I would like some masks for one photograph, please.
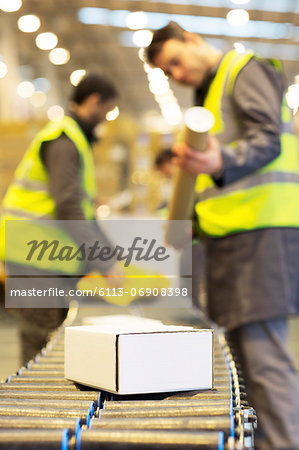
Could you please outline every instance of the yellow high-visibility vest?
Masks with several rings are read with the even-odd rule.
[[[292,118],[291,113],[284,99],[281,108],[281,132],[280,136],[281,150],[280,155],[264,167],[245,177],[224,187],[217,187],[209,175],[201,174],[197,177],[196,188],[197,202],[195,208],[198,218],[199,229],[205,234],[214,237],[221,237],[233,233],[268,227],[299,227],[299,164],[297,139],[292,130]],[[210,133],[216,135],[222,145],[234,147],[242,137],[240,127],[233,111],[230,99],[237,75],[250,59],[256,57],[251,51],[241,55],[234,51],[230,51],[223,57],[218,70],[211,84],[203,105],[213,113],[215,118],[215,124]],[[272,63],[277,66],[277,62]]]
[[[13,182],[9,187],[2,204],[0,234],[0,258],[5,259],[5,222],[11,220],[30,219],[34,221],[35,227],[40,219],[56,219],[56,211],[55,202],[50,194],[48,186],[48,174],[41,157],[41,149],[42,143],[56,139],[63,133],[74,143],[79,155],[79,173],[82,191],[81,206],[85,219],[90,220],[94,219],[94,207],[96,191],[96,187],[94,161],[91,147],[85,135],[75,120],[70,117],[66,116],[59,122],[50,122],[37,134],[16,170]],[[10,261],[19,264],[24,263],[24,255],[19,250],[16,242],[16,250],[10,249],[8,253]],[[78,261],[68,263],[67,268],[61,272],[74,273],[79,269]],[[40,262],[38,268],[57,271],[57,265],[52,264],[52,268]],[[67,237],[67,233],[62,233],[65,244],[74,244],[71,238]],[[30,235],[29,227],[24,226],[24,230],[28,229],[28,235]],[[57,228],[52,235],[57,236]],[[44,229],[41,222],[40,230]],[[44,230],[40,235],[44,235]]]

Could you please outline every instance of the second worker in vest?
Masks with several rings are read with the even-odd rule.
[[[195,87],[195,105],[206,107],[214,113],[215,123],[205,152],[197,152],[183,143],[175,145],[176,162],[183,169],[198,176],[196,185],[198,226],[206,247],[206,264],[208,315],[217,323],[227,329],[230,340],[242,365],[250,405],[256,409],[259,423],[256,444],[258,449],[299,449],[299,403],[298,376],[287,350],[287,315],[299,312],[299,190],[298,149],[296,139],[292,131],[291,115],[283,97],[284,83],[279,62],[261,59],[252,52],[239,53],[233,50],[223,55],[198,35],[187,32],[172,22],[155,33],[147,51],[148,62],[161,69],[176,82]]]
[[[72,92],[69,113],[57,122],[49,122],[36,136],[16,170],[14,179],[9,187],[3,202],[1,233],[2,245],[4,240],[4,222],[8,223],[10,219],[30,219],[42,224],[41,220],[50,219],[68,221],[78,241],[87,243],[96,241],[101,234],[94,221],[96,189],[94,159],[91,145],[96,139],[94,132],[95,127],[105,119],[107,113],[115,107],[118,94],[112,83],[103,77],[95,74],[91,74],[82,79]],[[61,324],[66,314],[66,308],[25,308],[14,311],[20,323],[22,351],[22,359],[23,365],[36,354],[45,343],[49,332]],[[23,262],[17,244],[5,254],[8,274],[19,275]],[[29,276],[42,276],[49,273],[49,267],[43,266],[43,261],[39,261],[36,266],[24,267],[23,274]],[[106,264],[104,270],[96,262],[88,269],[114,274],[114,264]],[[71,261],[66,270],[67,275],[82,275],[75,266],[71,268]]]

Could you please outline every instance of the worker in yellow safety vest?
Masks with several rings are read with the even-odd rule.
[[[78,257],[61,262],[56,258],[36,258],[29,261],[24,255],[22,244],[35,239],[40,242],[45,238],[55,237],[56,241],[68,245],[77,241],[86,243],[98,240],[101,233],[94,221],[95,217],[96,182],[92,144],[96,139],[94,132],[95,127],[105,120],[107,113],[116,106],[117,91],[109,80],[96,74],[89,74],[82,79],[72,92],[69,113],[60,120],[49,122],[36,136],[23,157],[15,172],[15,176],[9,187],[2,203],[0,233],[0,258],[5,261],[6,274],[25,277],[34,281],[36,276],[42,277],[46,274],[57,275],[83,275],[83,269]],[[63,299],[56,299],[55,305],[49,297],[49,308],[16,308],[15,313],[20,323],[23,354],[22,358],[24,364],[39,351],[46,341],[48,333],[62,322],[66,314]],[[102,267],[96,262],[88,270],[97,270],[106,273],[113,273],[113,261]],[[65,230],[55,227],[56,223],[70,223],[69,228]],[[25,279],[20,278],[21,287],[25,285]],[[12,278],[13,282],[17,283],[18,278]]]
[[[195,88],[195,105],[207,107],[216,118],[204,152],[197,152],[182,142],[174,146],[176,164],[184,170],[197,176],[195,209],[198,221],[198,229],[206,250],[207,312],[210,318],[227,330],[228,337],[242,365],[249,401],[256,410],[259,424],[256,439],[256,448],[271,449],[298,448],[299,422],[299,392],[297,375],[292,361],[286,349],[287,315],[299,312],[299,172],[297,140],[292,129],[292,117],[284,98],[284,82],[280,61],[262,59],[252,51],[239,52],[231,50],[224,54],[198,35],[186,31],[173,22],[154,32],[152,42],[146,50],[148,62],[164,71],[166,75],[180,83]]]

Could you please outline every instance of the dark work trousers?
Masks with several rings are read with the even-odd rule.
[[[228,332],[228,338],[242,368],[248,396],[248,402],[256,411],[258,419],[258,428],[255,441],[255,448],[259,450],[270,449],[292,450],[299,449],[299,396],[298,375],[287,349],[288,326],[286,317],[248,324]]]

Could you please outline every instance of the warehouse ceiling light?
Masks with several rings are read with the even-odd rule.
[[[22,81],[24,82],[20,82],[17,87],[17,91],[18,95],[22,98],[29,98],[33,95],[35,90],[34,87],[33,83],[32,83],[29,81]]]
[[[106,120],[108,121],[112,121],[116,119],[119,115],[119,109],[116,105],[115,108],[114,108],[106,114]]]
[[[234,9],[229,11],[226,17],[226,18],[228,22],[231,26],[239,27],[244,26],[248,23],[249,19],[249,15],[247,11],[243,9]]]
[[[246,52],[246,48],[245,45],[239,42],[235,42],[233,45],[234,49],[239,53],[244,53]]]
[[[5,77],[8,71],[7,66],[4,62],[0,61],[0,79]]]
[[[145,50],[144,48],[140,48],[138,51],[138,56],[141,61],[145,63],[146,61]]]
[[[99,219],[103,219],[109,216],[111,212],[111,210],[109,206],[105,204],[101,204],[96,210],[96,215]]]
[[[149,88],[150,92],[156,95],[160,95],[165,94],[169,91],[169,84],[167,80],[155,80],[149,83]]]
[[[164,118],[166,122],[170,125],[178,125],[181,123],[182,119],[182,113],[180,108],[177,102],[173,102],[162,105],[161,106],[161,111]]]
[[[182,114],[181,109],[169,85],[168,78],[163,71],[159,68],[153,68],[144,62],[143,66],[148,78],[149,84],[149,89],[152,94],[154,94],[155,99],[159,105],[161,110],[162,115],[164,120],[168,125],[175,126],[179,124],[182,120]]]
[[[70,81],[73,86],[77,86],[82,78],[86,75],[86,70],[84,69],[80,69],[73,71],[70,76]]]
[[[127,17],[126,18],[126,24],[129,29],[136,30],[144,28],[147,26],[148,21],[146,13],[142,11],[138,11],[130,13],[129,13]]]
[[[248,9],[266,11],[286,12],[290,11],[290,5],[293,6],[295,0],[262,0],[230,0],[236,4],[245,4],[245,1]],[[214,8],[228,8],[228,0],[159,0],[159,4],[170,4],[172,8],[175,5],[185,5],[183,6],[193,5],[199,7],[201,6],[206,7],[208,1],[208,6]],[[146,0],[152,3],[157,3],[157,0]],[[127,4],[132,1],[132,2],[136,3],[136,0],[127,0]],[[93,8],[96,9],[101,9],[103,12],[103,8]],[[83,9],[88,9],[86,8],[80,8]],[[244,3],[239,3],[241,1]],[[91,12],[90,15],[91,18]]]
[[[247,4],[251,1],[249,0],[231,0],[231,2],[237,5],[240,5]]]
[[[169,91],[169,85],[168,80],[163,71],[159,68],[153,68],[155,69],[151,69],[148,73],[149,87],[150,92],[156,95],[160,95],[165,94]]]
[[[182,14],[172,14],[147,12],[148,22],[147,28],[154,30],[166,26],[169,21],[173,21],[177,22],[188,31],[198,33],[199,29],[201,35],[238,36],[244,38],[248,38],[252,37],[256,38],[277,39],[289,38],[291,32],[296,35],[297,29],[294,24],[255,20],[251,20],[243,27],[240,26],[232,28],[226,19],[222,17],[195,16]],[[101,8],[89,7],[79,9],[78,17],[81,22],[87,24],[108,25],[122,28],[126,27],[125,19],[129,11],[125,10],[110,10]],[[238,25],[242,25],[239,21]]]
[[[147,47],[151,42],[153,34],[150,30],[137,30],[133,35],[133,43],[138,47]]]
[[[61,120],[64,116],[64,110],[61,106],[57,105],[54,105],[50,107],[47,112],[47,117],[48,115],[49,120],[53,121],[57,121]]]
[[[156,101],[158,102],[160,106],[164,104],[171,103],[176,100],[173,92],[170,88],[169,91],[163,94],[157,94],[154,96]]]
[[[165,81],[169,82],[168,81],[167,75],[166,77],[164,73],[160,68],[151,68],[147,73],[149,83],[155,83],[159,84],[160,82],[164,83]]]
[[[159,68],[151,68],[151,69],[148,73],[148,78],[150,82],[157,80],[158,81],[162,80],[167,79],[167,78],[163,70]]]
[[[153,71],[153,67],[148,64],[145,62],[143,65],[144,71],[148,74],[152,69]]]
[[[24,15],[19,18],[17,23],[19,28],[22,32],[29,33],[37,31],[40,27],[40,19],[35,15]]]
[[[55,65],[63,65],[67,63],[69,61],[70,57],[70,52],[67,50],[63,48],[54,48],[49,54],[49,61]]]
[[[17,11],[21,8],[22,4],[22,0],[0,0],[0,9],[5,12],[13,12]]]
[[[293,110],[293,114],[296,114],[297,110],[298,112],[299,104],[299,84],[295,83],[295,84],[290,85],[286,94],[286,98],[289,108]]]
[[[44,32],[46,33],[40,33],[36,38],[36,43],[37,47],[43,50],[50,50],[57,46],[58,40],[57,36],[53,33],[49,32]]]
[[[41,107],[45,105],[47,100],[47,97],[45,93],[41,91],[36,91],[32,96],[30,99],[30,102],[32,106],[37,108]]]

